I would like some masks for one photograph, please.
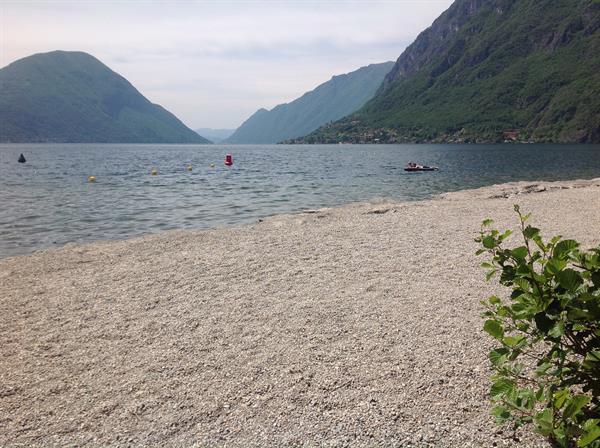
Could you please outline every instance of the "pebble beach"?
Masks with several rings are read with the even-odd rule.
[[[75,245],[0,260],[0,447],[106,446],[349,447],[548,447],[543,438],[494,425],[488,394],[491,371],[487,355],[494,342],[482,330],[481,301],[492,294],[508,295],[496,282],[486,283],[474,240],[484,218],[493,218],[498,229],[518,228],[512,204],[518,204],[547,238],[557,234],[576,239],[588,248],[600,244],[600,179],[562,182],[521,182],[444,194],[427,201],[362,203],[269,217],[250,225],[194,231],[173,231],[127,240]]]

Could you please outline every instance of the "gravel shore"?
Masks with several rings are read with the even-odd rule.
[[[493,217],[498,228],[517,228],[513,205],[518,202],[547,237],[558,233],[576,239],[588,247],[600,244],[600,179],[557,183],[515,183],[447,194],[429,201],[402,203],[367,203],[268,218],[254,225],[205,231],[177,231],[123,241],[76,245],[0,260],[0,446],[317,446],[438,447],[545,446],[544,440],[497,427],[489,413],[489,337],[483,333],[480,300],[503,289],[485,282],[474,240],[483,218]]]

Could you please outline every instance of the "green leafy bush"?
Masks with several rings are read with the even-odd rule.
[[[481,264],[487,271],[487,280],[497,275],[501,284],[512,289],[510,298],[491,297],[482,303],[486,306],[484,330],[497,340],[498,346],[491,351],[489,356],[494,370],[491,398],[497,406],[492,410],[499,424],[512,422],[515,428],[531,424],[555,446],[600,448],[600,247],[587,251],[581,250],[578,242],[557,236],[545,243],[541,236],[540,230],[527,224],[529,215],[523,215],[515,204],[524,245],[513,248],[504,248],[503,244],[512,231],[501,233],[491,227],[492,220],[484,220],[478,241],[484,246],[476,254],[488,253],[492,260]]]

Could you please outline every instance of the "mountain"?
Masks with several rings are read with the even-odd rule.
[[[552,142],[600,142],[600,0],[457,0],[402,53],[375,96],[360,110],[334,123],[326,125],[309,135],[295,141],[308,143],[327,142],[493,142],[506,140]]]
[[[16,61],[0,70],[0,142],[93,142],[152,143],[210,143],[187,127],[170,112],[158,105],[153,104],[142,95],[124,78],[111,70],[91,55],[81,52],[54,51],[49,53],[37,54]]]
[[[215,143],[219,143],[231,136],[234,133],[235,129],[224,129],[202,128],[194,130],[199,134],[207,138]]]
[[[226,142],[232,143],[275,143],[307,134],[327,122],[338,119],[356,110],[372,97],[382,82],[386,73],[394,66],[393,61],[379,64],[372,64],[347,74],[336,76],[295,100],[289,103],[279,105],[269,111],[265,109],[260,109],[244,122]]]

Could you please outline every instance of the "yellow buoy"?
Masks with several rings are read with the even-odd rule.
[[[96,177],[94,176],[88,176],[88,182],[92,183],[96,181]]]
[[[215,168],[215,164],[213,163],[211,163],[210,166],[210,168]]]
[[[158,173],[157,169],[153,168],[151,171],[151,175],[153,175],[154,176],[158,174]]]
[[[187,166],[187,170],[191,172],[193,168],[191,164]]]

